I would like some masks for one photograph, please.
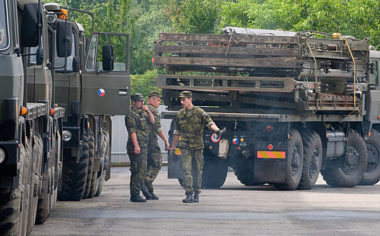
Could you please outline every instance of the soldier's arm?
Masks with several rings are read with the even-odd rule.
[[[137,128],[135,120],[131,115],[127,115],[129,116],[126,116],[125,121],[128,133],[129,133],[129,137],[130,137],[134,147],[134,150],[135,154],[140,154],[140,150],[141,152],[138,142],[136,132]]]
[[[155,124],[155,119],[153,114],[149,109],[147,106],[143,105],[142,108],[148,115],[149,117],[149,121],[151,124]]]
[[[164,134],[165,133],[161,130],[158,135],[159,135],[159,136],[165,143],[165,150],[169,150],[170,146],[170,145]]]
[[[140,154],[141,150],[139,146],[136,133],[132,133],[131,135],[130,133],[130,137],[134,146],[134,153],[136,154]]]
[[[202,115],[203,119],[203,121],[207,124],[208,128],[216,132],[220,132],[220,130],[215,123],[207,113],[203,111]]]

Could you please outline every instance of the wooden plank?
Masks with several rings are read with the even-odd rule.
[[[275,92],[284,93],[293,91],[295,86],[295,81],[293,78],[285,77],[256,77],[234,76],[207,76],[203,75],[197,76],[196,75],[190,76],[162,75],[159,75],[157,81],[157,86],[162,89],[181,90],[214,91],[233,91],[256,92]],[[177,80],[177,84],[173,84],[171,80]]]
[[[202,46],[180,45],[162,45],[156,44],[154,49],[155,53],[177,53],[202,54],[207,55],[207,54],[230,55],[243,55],[252,56],[256,55],[273,56],[294,56],[294,57],[299,55],[299,50],[295,48],[264,48],[242,47],[236,47],[218,46],[212,47],[214,46]]]
[[[240,67],[248,67],[253,68],[257,67],[266,68],[298,68],[297,66],[298,62],[296,57],[277,57],[255,58],[225,58],[191,57],[173,57],[163,56],[161,57],[156,57],[155,62],[158,66],[159,64],[170,65],[180,65],[203,66],[217,66]]]
[[[265,43],[282,44],[298,44],[298,37],[276,36],[261,36],[253,35],[235,34],[231,36],[229,35],[205,34],[187,34],[165,33],[159,33],[159,41],[171,41],[194,42],[207,42],[214,43],[218,42],[223,43],[262,43],[267,44]]]

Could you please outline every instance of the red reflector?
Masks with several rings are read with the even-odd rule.
[[[271,132],[273,129],[273,127],[271,125],[267,125],[266,128],[267,132]]]
[[[272,150],[273,149],[273,145],[271,144],[269,144],[268,147],[269,150]]]

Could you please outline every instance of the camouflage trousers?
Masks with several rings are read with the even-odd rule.
[[[157,176],[161,168],[162,162],[162,158],[161,151],[159,150],[149,150],[147,156],[147,169],[145,181],[147,187],[150,193],[151,192],[152,193],[154,189],[153,188],[153,183]]]
[[[142,184],[145,179],[147,164],[147,150],[142,149],[140,154],[128,153],[130,160],[131,165],[130,168],[131,173],[130,182],[130,191],[131,195],[135,195],[139,194],[142,188]]]
[[[186,194],[191,193],[200,193],[202,184],[202,173],[204,162],[203,153],[203,149],[181,149],[181,163],[183,175],[183,179],[182,184],[186,192]]]

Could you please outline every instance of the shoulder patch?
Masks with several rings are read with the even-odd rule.
[[[206,111],[205,113],[204,111],[202,114],[203,117],[206,117],[207,115]]]

